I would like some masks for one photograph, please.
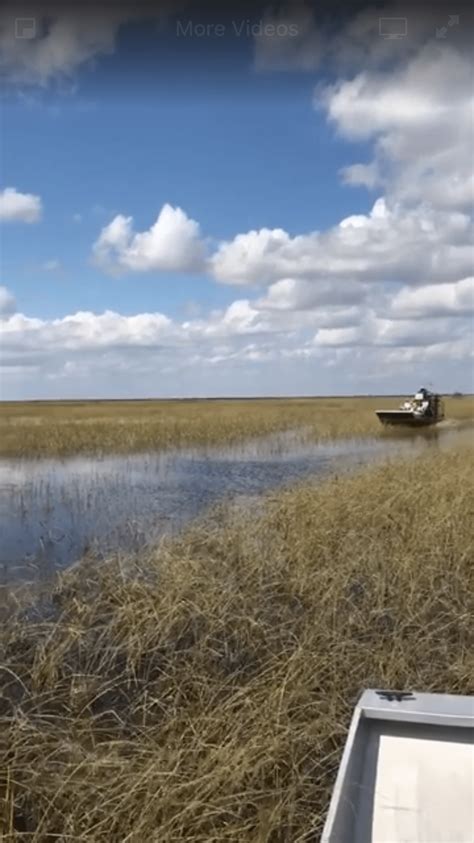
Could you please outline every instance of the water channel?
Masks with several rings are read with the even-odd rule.
[[[427,448],[448,447],[462,435],[457,431],[445,431],[437,435],[382,436],[365,439],[318,442],[310,441],[303,431],[289,431],[231,447],[179,450],[157,453],[102,456],[79,456],[66,459],[0,459],[0,583],[47,577],[89,553],[102,557],[110,552],[139,550],[178,529],[219,501],[237,501],[309,478],[351,469],[398,454],[415,455]]]

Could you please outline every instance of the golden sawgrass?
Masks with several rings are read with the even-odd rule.
[[[119,453],[201,445],[228,444],[289,429],[303,428],[315,439],[332,438],[336,439],[379,434],[382,429],[373,411],[379,407],[396,407],[400,402],[400,398],[326,398],[170,401],[4,402],[0,404],[0,456],[61,456],[77,453]],[[474,417],[474,398],[447,399],[447,416],[454,420],[472,421]]]
[[[8,841],[86,841],[90,843],[174,843],[178,842],[293,843],[318,840],[353,705],[364,687],[390,687],[463,693],[474,692],[472,649],[472,536],[474,453],[468,446],[443,453],[434,451],[411,462],[396,462],[269,496],[258,512],[217,510],[207,524],[194,527],[178,540],[164,544],[146,558],[117,558],[99,567],[83,563],[60,579],[50,617],[12,616],[2,635],[0,757],[3,834]]]

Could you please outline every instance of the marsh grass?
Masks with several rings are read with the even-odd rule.
[[[0,403],[0,456],[62,456],[78,453],[119,453],[158,450],[199,445],[230,444],[281,431],[303,428],[316,440],[332,438],[336,439],[380,434],[381,427],[373,412],[377,407],[398,407],[400,398],[356,398],[343,398],[167,401],[9,402]],[[468,421],[474,419],[474,398],[447,400],[447,415],[453,419]]]
[[[353,705],[365,686],[473,693],[472,622],[473,496],[474,452],[467,447],[446,453],[432,452],[413,461],[400,461],[266,497],[263,511],[216,510],[210,520],[141,558],[116,558],[99,567],[84,563],[62,577],[48,615],[12,614],[2,635],[0,759],[3,833],[5,841],[172,842],[294,843],[319,840]]]

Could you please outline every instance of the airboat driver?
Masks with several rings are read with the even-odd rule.
[[[413,412],[417,415],[426,415],[431,407],[429,395],[426,389],[422,388],[414,395],[414,407]]]

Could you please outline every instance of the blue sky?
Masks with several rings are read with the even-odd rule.
[[[217,91],[211,86],[202,99],[193,99],[191,80],[178,102],[174,91],[151,91],[137,99],[134,89],[123,95],[94,99],[90,70],[83,71],[86,93],[67,98],[53,93],[47,95],[47,103],[26,105],[16,100],[8,106],[8,129],[4,135],[4,165],[12,184],[42,197],[45,211],[40,225],[28,229],[29,249],[20,262],[25,233],[21,224],[10,228],[4,246],[4,265],[22,308],[35,302],[37,315],[50,319],[74,308],[120,307],[121,312],[133,313],[137,308],[162,309],[177,317],[189,299],[216,307],[232,301],[232,290],[186,274],[181,276],[178,285],[150,277],[110,279],[89,264],[90,247],[102,225],[122,209],[134,216],[138,228],[147,229],[165,201],[184,208],[191,217],[200,221],[203,232],[217,240],[232,238],[235,232],[264,227],[283,227],[292,234],[329,227],[354,210],[364,213],[371,205],[366,190],[348,190],[339,183],[337,171],[351,161],[351,145],[335,137],[323,116],[310,108],[312,80],[293,75],[283,91],[279,75],[259,76],[244,66],[242,85],[235,98],[229,98],[225,89]],[[57,283],[38,291],[37,272],[49,260],[59,260],[70,283],[58,274]]]
[[[409,391],[422,380],[466,390],[472,379],[472,246],[469,138],[446,130],[446,121],[464,120],[470,89],[471,60],[463,38],[437,44],[431,19],[424,12],[413,18],[412,39],[399,43],[377,40],[378,16],[363,9],[325,29],[311,5],[298,4],[280,11],[261,9],[252,20],[265,26],[280,26],[283,35],[236,36],[228,17],[225,37],[176,37],[176,13],[170,14],[161,28],[133,12],[87,20],[64,7],[31,43],[12,39],[12,16],[4,15],[0,32],[7,83],[3,106],[2,157],[3,179],[1,289],[2,366],[0,384],[4,398],[217,394],[274,394]],[[439,73],[456,87],[456,96],[437,81]]]

